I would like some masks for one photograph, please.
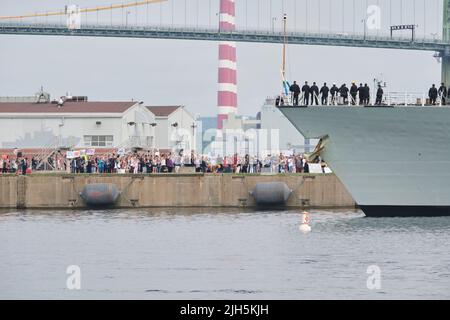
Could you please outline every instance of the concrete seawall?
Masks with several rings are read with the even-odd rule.
[[[287,207],[346,208],[355,207],[355,202],[335,175],[275,175],[271,176],[253,175],[214,175],[208,174],[164,175],[100,175],[42,174],[36,174],[27,176],[5,175],[0,175],[0,208],[84,208],[85,204],[79,194],[87,183],[108,183],[115,184],[122,193],[117,203],[117,207],[127,208],[140,207],[255,207],[255,201],[249,193],[257,183],[278,181],[286,183],[293,191],[287,203]]]

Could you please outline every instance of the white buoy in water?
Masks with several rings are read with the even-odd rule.
[[[311,226],[309,225],[310,221],[309,213],[305,211],[305,212],[302,213],[302,222],[300,226],[299,225],[299,230],[303,233],[310,233],[312,230]]]

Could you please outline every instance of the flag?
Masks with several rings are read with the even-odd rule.
[[[281,71],[282,82],[284,93],[286,97],[289,96],[290,90],[290,85],[289,83],[285,78],[283,71]]]

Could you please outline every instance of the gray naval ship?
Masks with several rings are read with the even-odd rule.
[[[321,139],[312,157],[320,154],[351,194],[365,214],[370,217],[428,216],[450,216],[450,107],[350,107],[339,106],[329,107],[319,107],[280,107],[279,109],[306,138]]]

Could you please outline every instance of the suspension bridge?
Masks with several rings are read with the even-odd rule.
[[[93,37],[140,38],[209,41],[225,41],[259,43],[282,43],[287,40],[288,44],[301,45],[316,45],[384,49],[417,50],[435,52],[434,56],[442,61],[442,81],[450,85],[450,0],[363,0],[359,1],[353,0],[266,0],[244,1],[236,0],[236,27],[232,30],[219,29],[219,0],[145,0],[113,5],[114,4],[80,9],[80,28],[68,28],[66,24],[67,8],[63,10],[4,16],[0,16],[0,35],[31,35]],[[373,29],[367,28],[368,8],[378,8],[380,22],[378,28]],[[394,36],[388,32],[391,26],[408,24],[416,28],[413,38],[407,31],[402,31]],[[281,27],[281,18],[285,13],[288,17],[288,31],[285,39]]]

